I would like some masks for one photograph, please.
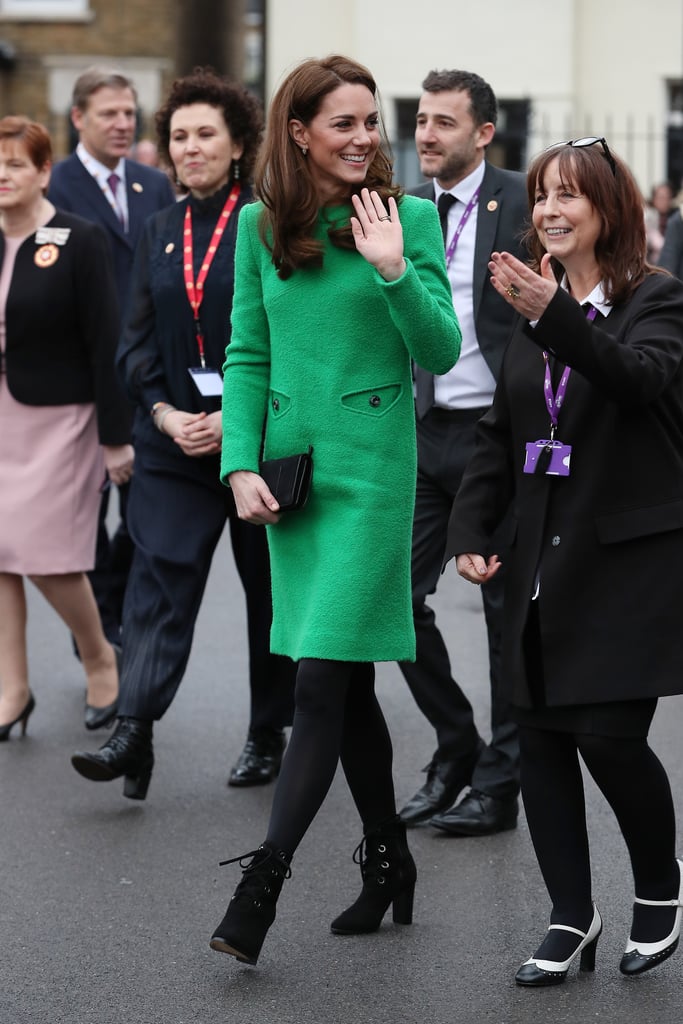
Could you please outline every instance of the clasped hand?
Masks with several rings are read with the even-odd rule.
[[[185,454],[192,457],[197,457],[218,453],[221,449],[222,429],[221,412],[216,412],[209,414],[205,412],[191,413],[180,410],[173,410],[166,415],[163,424],[163,432],[169,435]]]

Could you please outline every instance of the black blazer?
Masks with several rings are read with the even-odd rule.
[[[522,650],[522,636],[538,571],[540,579],[539,613],[547,703],[554,706],[676,694],[683,691],[683,641],[681,637],[681,609],[683,605],[683,284],[668,275],[649,275],[628,302],[615,306],[607,317],[589,323],[579,305],[560,288],[534,330],[520,317],[506,353],[492,408],[479,422],[477,446],[455,501],[449,527],[446,558],[464,552],[488,553],[489,539],[512,500],[513,518],[505,579],[504,674],[513,703],[525,707],[531,703]],[[549,417],[544,398],[544,349],[572,367],[557,433],[558,439],[572,446],[570,477],[524,475],[525,444],[548,437]]]
[[[193,318],[184,283],[183,227],[187,204],[192,203],[195,276],[208,246],[228,191],[228,187],[203,202],[188,198],[162,211],[148,221],[137,251],[132,279],[131,299],[118,350],[117,364],[130,398],[137,406],[134,430],[135,443],[143,442],[167,454],[170,459],[181,459],[208,468],[219,482],[214,456],[190,461],[173,442],[154,428],[149,412],[156,401],[167,401],[186,412],[217,411],[221,406],[221,397],[201,397],[187,370],[200,364]],[[205,283],[201,315],[207,366],[221,372],[230,338],[230,319],[234,286],[234,252],[239,211],[253,198],[250,187],[243,185],[238,203],[223,232]]]
[[[146,218],[175,202],[175,196],[167,176],[158,170],[129,160],[125,160],[126,178],[126,191],[129,215],[129,229],[126,233],[97,182],[75,153],[53,166],[47,196],[58,208],[75,213],[102,226],[106,231],[110,243],[121,311],[125,310],[134,255]]]
[[[36,261],[40,248],[34,234],[23,242],[17,253],[6,305],[6,347],[5,364],[9,389],[15,400],[28,405],[56,405],[96,402],[100,443],[110,445],[124,444],[128,439],[128,413],[120,388],[112,388],[113,363],[118,331],[119,311],[108,244],[102,228],[81,218],[58,211],[46,227],[69,229],[65,244],[52,246],[56,261]],[[0,232],[0,267],[4,259],[5,243]]]
[[[478,203],[473,282],[474,315],[479,347],[495,379],[498,379],[505,346],[509,339],[515,314],[513,309],[500,297],[491,284],[488,264],[492,251],[508,251],[520,259],[528,257],[521,241],[529,217],[525,178],[521,173],[499,169],[487,162]],[[431,181],[412,190],[412,194],[435,201],[434,185]]]

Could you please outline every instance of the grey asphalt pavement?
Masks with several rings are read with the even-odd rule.
[[[522,816],[517,830],[484,839],[448,838],[426,827],[410,833],[419,874],[413,927],[393,926],[389,917],[377,935],[340,938],[329,933],[329,921],[357,895],[361,879],[350,857],[361,835],[341,773],[298,853],[257,968],[247,967],[209,949],[208,940],[240,875],[235,866],[218,868],[218,861],[254,849],[263,838],[272,789],[227,789],[225,777],[244,740],[248,714],[243,603],[229,548],[223,541],[216,555],[187,674],[174,705],[156,731],[157,764],[146,803],[124,800],[121,783],[93,784],[77,776],[68,762],[73,749],[92,749],[105,739],[86,734],[82,723],[83,681],[64,627],[36,593],[30,589],[30,669],[37,705],[27,737],[0,744],[0,1024],[403,1024],[587,1024],[591,1022],[678,1024],[683,1016],[683,952],[641,979],[624,979],[616,969],[629,928],[632,885],[626,851],[611,813],[589,779],[587,785],[596,897],[605,921],[595,975],[571,976],[561,987],[537,991],[516,988],[512,979],[519,963],[532,953],[546,928],[549,907]],[[470,689],[481,730],[486,731],[487,711],[485,642],[479,594],[450,568],[435,602],[460,677]],[[402,802],[420,785],[434,741],[394,664],[379,667],[378,688],[394,739],[397,794]],[[679,818],[683,823],[682,698],[660,702],[652,739],[671,775]]]

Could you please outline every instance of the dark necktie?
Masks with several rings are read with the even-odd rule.
[[[451,207],[457,202],[457,198],[451,194],[443,192],[438,199],[437,207],[441,224],[442,232],[445,244],[447,238],[448,214]]]
[[[432,407],[434,403],[434,378],[431,373],[416,365],[415,370],[416,398],[416,412],[418,419],[422,419]],[[448,213],[453,204],[457,202],[456,196],[444,192],[439,197],[437,205],[445,246],[447,237]]]
[[[114,198],[116,215],[122,227],[125,227],[125,223],[122,211],[120,206],[117,192],[120,181],[119,177],[116,173],[112,173],[107,177],[107,182]]]

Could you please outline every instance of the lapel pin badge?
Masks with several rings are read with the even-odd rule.
[[[138,182],[133,182],[131,188],[137,193],[142,193],[143,191],[143,186]]]
[[[487,205],[487,210],[490,212],[494,212],[498,207],[498,202],[495,200],[490,200]]]
[[[171,254],[174,250],[175,246],[174,247],[174,243],[171,242],[166,245],[165,249],[165,253],[167,254]]]

